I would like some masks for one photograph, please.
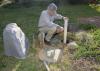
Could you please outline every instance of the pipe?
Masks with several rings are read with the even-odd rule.
[[[50,71],[50,69],[46,61],[44,61],[44,64],[47,70],[48,71]]]
[[[68,20],[64,20],[64,41],[63,41],[65,45],[67,41],[67,32],[68,24]]]

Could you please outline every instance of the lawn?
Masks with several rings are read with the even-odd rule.
[[[41,61],[40,62],[36,55],[37,50],[35,49],[38,47],[32,47],[32,38],[33,34],[37,39],[38,28],[37,27],[40,14],[42,10],[46,9],[46,7],[44,6],[32,6],[34,7],[24,8],[26,7],[16,8],[0,8],[0,71],[46,71],[45,67],[43,67],[43,65]],[[29,53],[26,59],[24,60],[19,60],[12,57],[10,57],[4,56],[3,51],[4,53],[3,46],[3,41],[2,36],[3,30],[7,24],[12,23],[12,22],[16,22],[21,28],[26,35],[29,39],[30,43],[30,46]],[[63,6],[59,7],[58,12],[65,16],[69,17],[70,20],[68,20],[72,23],[73,23],[77,24],[78,22],[77,23],[77,18],[82,17],[87,17],[100,16],[100,13],[98,13],[93,9],[91,8],[87,5],[65,5],[67,6]],[[58,21],[57,20],[58,24],[63,25],[63,21]]]

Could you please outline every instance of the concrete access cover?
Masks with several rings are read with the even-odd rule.
[[[39,53],[39,58],[43,61],[50,62],[48,63],[53,63],[57,62],[61,59],[62,53],[62,49],[58,48],[50,47],[46,47],[48,48],[42,48]]]

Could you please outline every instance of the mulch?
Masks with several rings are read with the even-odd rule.
[[[92,17],[82,17],[78,18],[78,22],[82,24],[90,24],[94,25],[98,27],[100,27],[100,16],[96,16]]]

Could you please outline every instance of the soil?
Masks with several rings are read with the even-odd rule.
[[[100,27],[100,16],[96,16],[92,17],[82,17],[78,18],[78,22],[82,24],[92,24],[98,26],[96,27]]]
[[[99,64],[98,64],[94,61],[90,59],[89,60],[87,59],[82,58],[78,59],[79,60],[74,59],[74,57],[72,53],[70,53],[69,49],[66,44],[65,46],[63,43],[59,43],[59,45],[57,42],[57,46],[55,43],[55,45],[51,45],[51,46],[46,45],[43,47],[49,47],[53,46],[54,47],[63,49],[63,55],[60,61],[56,63],[49,64],[49,66],[51,70],[52,71],[99,71],[100,69],[99,70],[100,66]],[[38,48],[40,47],[37,45],[38,49],[37,47],[37,51],[39,51],[40,52],[42,48]]]
[[[74,54],[70,53],[71,49],[70,51],[68,47],[66,46],[68,45],[65,45],[62,43],[58,41],[58,38],[56,41],[56,38],[53,42],[54,44],[52,46],[55,47],[63,49],[63,55],[61,59],[62,60],[58,62],[53,64],[49,64],[49,66],[51,70],[52,71],[100,71],[100,64],[97,63],[93,60],[89,58],[89,59],[82,58],[78,59],[74,59]],[[96,16],[92,17],[84,17],[78,18],[78,22],[82,24],[93,24],[97,26],[98,27],[100,27],[100,16]],[[79,27],[78,26],[74,24],[70,24],[68,30],[68,31],[72,32],[76,32],[79,31]],[[39,51],[43,48],[40,48],[41,44],[40,47],[38,43],[37,42],[36,47],[38,47],[37,51]],[[48,47],[52,47],[50,46],[48,46]],[[45,47],[47,47],[46,45]]]

